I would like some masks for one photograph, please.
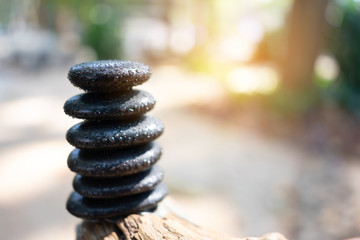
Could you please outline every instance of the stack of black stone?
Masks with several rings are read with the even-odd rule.
[[[70,154],[68,158],[68,166],[76,175],[73,182],[74,191],[70,196],[67,202],[67,208],[70,213],[78,217],[86,219],[98,219],[105,218],[112,219],[143,211],[152,211],[167,194],[166,187],[162,184],[163,172],[158,166],[154,165],[161,156],[161,148],[159,144],[153,141],[163,133],[163,124],[155,118],[143,115],[154,107],[155,101],[149,93],[131,88],[150,79],[151,72],[148,66],[137,62],[109,60],[89,62],[76,65],[70,69],[68,77],[72,84],[87,92],[70,98],[64,105],[65,113],[75,118],[86,119],[68,130],[66,138],[69,143],[76,147]]]

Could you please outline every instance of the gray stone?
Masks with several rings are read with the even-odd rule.
[[[139,173],[122,177],[111,178],[107,177],[106,178],[90,177],[82,176],[78,174],[74,177],[73,186],[74,190],[83,196],[91,198],[112,198],[116,197],[132,195],[148,191],[154,188],[160,183],[163,178],[163,172],[160,167],[155,165],[149,169]]]
[[[142,115],[151,110],[155,104],[154,98],[148,93],[144,91],[133,90],[124,92],[102,93],[92,92],[76,95],[65,102],[64,106],[64,110],[67,115],[77,118],[92,120],[102,120],[125,119],[137,117]]]
[[[155,142],[150,142],[150,143],[143,145],[122,149],[98,151],[79,149],[74,149],[70,154],[67,162],[70,169],[75,172],[84,176],[101,177],[118,177],[137,173],[145,170],[149,168],[158,161],[161,156],[161,148],[159,144]]]
[[[110,149],[133,146],[149,142],[159,137],[163,131],[163,125],[157,118],[146,116],[142,116],[141,118],[118,122],[119,121],[104,121],[100,122],[94,121],[84,121],[75,125],[67,131],[66,136],[67,141],[72,145],[78,148],[87,149]]]
[[[114,60],[101,60],[99,61],[87,62],[75,65],[71,68],[68,74],[68,78],[72,84],[86,91],[107,92],[111,92],[123,90],[127,90],[134,86],[141,84],[149,79],[151,75],[151,71],[148,66],[138,62]]]
[[[150,191],[133,195],[123,197],[113,198],[88,198],[83,196],[76,192],[73,192],[70,196],[67,202],[66,207],[69,212],[75,216],[86,219],[112,218],[116,218],[143,211],[152,210],[157,207],[157,203],[161,201],[167,194],[167,188],[163,184],[159,184],[156,188]]]

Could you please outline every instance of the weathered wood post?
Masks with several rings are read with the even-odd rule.
[[[161,156],[161,147],[154,140],[160,136],[163,131],[163,125],[158,119],[144,115],[154,107],[155,101],[149,93],[131,88],[148,80],[151,74],[149,67],[141,63],[136,62],[111,60],[90,62],[76,65],[71,68],[68,75],[70,82],[76,86],[86,91],[86,93],[75,96],[66,101],[64,107],[65,113],[73,117],[85,120],[69,129],[66,135],[67,141],[76,148],[68,156],[68,166],[76,175],[73,182],[74,191],[70,196],[66,205],[69,212],[75,216],[85,220],[77,227],[77,239],[87,240],[116,239],[153,239],[240,239],[238,238],[228,238],[210,233],[176,216],[161,202],[167,194],[167,188],[161,183],[163,176],[163,171],[155,164]],[[269,234],[261,239],[280,240],[286,239],[278,234]]]

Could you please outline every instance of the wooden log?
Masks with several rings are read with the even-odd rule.
[[[287,240],[285,237],[278,233],[270,233],[258,238],[254,237],[237,238],[224,235],[220,235],[204,229],[176,215],[166,205],[164,208],[164,204],[160,204],[157,211],[153,213],[132,214],[122,219],[115,223],[104,221],[91,222],[89,221],[83,221],[77,228],[77,240],[159,240],[239,240]]]
[[[168,240],[286,240],[285,237],[278,233],[273,233],[267,234],[260,238],[238,238],[228,237],[209,232],[183,219],[171,214],[164,218],[162,218],[153,214],[147,214],[143,215],[133,214],[124,219],[118,224],[124,234],[127,240],[155,240],[159,239]]]
[[[117,226],[117,225],[109,222],[103,221],[84,221],[76,227],[76,240],[125,240],[125,237]]]

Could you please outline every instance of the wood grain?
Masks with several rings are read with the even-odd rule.
[[[180,217],[174,213],[176,209],[172,209],[168,203],[166,199],[160,204],[155,212],[150,213],[132,214],[124,218],[120,219],[115,223],[104,221],[84,221],[78,225],[76,233],[77,237],[76,240],[287,240],[284,236],[278,233],[270,233],[258,238],[256,237],[247,237],[243,238],[239,237],[229,237],[226,233],[222,235],[211,232],[200,227]]]
[[[172,214],[169,214],[165,217],[160,217],[153,214],[149,214],[143,215],[133,214],[124,219],[118,225],[124,234],[127,240],[153,240],[157,239],[170,240],[286,240],[285,237],[278,233],[271,233],[259,238],[237,238],[220,235],[211,232],[203,229],[187,221]]]
[[[125,240],[124,236],[120,230],[115,224],[104,221],[98,221],[94,222],[88,221],[84,221],[76,227],[76,240]]]

